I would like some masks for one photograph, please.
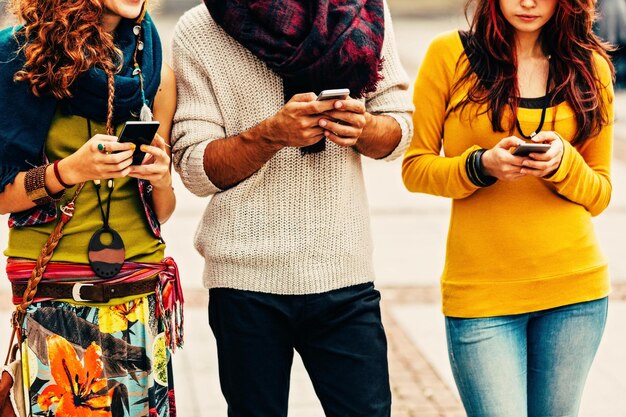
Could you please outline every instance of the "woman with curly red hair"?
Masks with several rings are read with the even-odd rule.
[[[594,0],[471,0],[465,9],[475,6],[469,30],[443,34],[433,41],[422,63],[415,85],[414,137],[403,161],[403,179],[408,190],[452,198],[452,208],[445,266],[441,281],[450,362],[461,397],[469,417],[577,416],[584,384],[604,330],[609,289],[608,264],[598,245],[591,220],[608,206],[611,194],[610,168],[613,133],[613,67],[607,55],[607,47],[593,34]]]
[[[0,213],[10,213],[7,273],[13,289],[14,323],[24,341],[22,351],[30,412],[34,415],[59,416],[175,416],[170,351],[182,344],[182,296],[175,261],[164,256],[165,246],[159,227],[172,214],[175,204],[170,167],[169,140],[176,99],[175,81],[172,70],[162,62],[161,42],[151,17],[146,13],[146,0],[14,0],[14,8],[23,25],[0,31],[0,105],[3,116],[0,121]],[[126,121],[161,123],[154,139],[140,146],[117,139]],[[140,150],[147,155],[136,164],[132,159]]]

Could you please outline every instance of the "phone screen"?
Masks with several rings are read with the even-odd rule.
[[[341,100],[349,97],[350,91],[349,89],[344,88],[342,89],[335,89],[325,90],[321,91],[317,98],[317,101],[328,100],[333,99],[337,99]]]
[[[512,154],[516,156],[527,156],[531,153],[545,153],[550,148],[550,144],[528,143],[520,145],[512,151]]]
[[[159,121],[149,121],[145,122],[141,121],[128,121],[124,126],[118,140],[120,142],[130,142],[135,144],[136,146],[133,156],[133,165],[141,165],[146,153],[140,150],[141,145],[150,145],[160,125]]]

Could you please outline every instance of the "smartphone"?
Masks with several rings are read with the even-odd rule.
[[[160,125],[159,121],[129,121],[125,123],[117,141],[122,142],[130,142],[136,145],[133,155],[133,160],[132,165],[141,165],[146,153],[140,150],[141,145],[150,145]]]
[[[342,100],[348,98],[350,94],[350,90],[346,88],[342,88],[340,89],[333,89],[325,90],[321,91],[317,98],[317,101],[336,99],[337,100]]]
[[[534,143],[525,143],[518,146],[511,151],[512,154],[516,156],[527,156],[531,153],[546,153],[551,146],[550,144]]]

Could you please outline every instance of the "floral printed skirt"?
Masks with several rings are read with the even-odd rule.
[[[83,417],[176,417],[172,369],[169,350],[166,346],[163,325],[155,317],[156,304],[154,294],[122,304],[113,306],[81,306],[59,301],[46,301],[34,303],[29,307],[25,325],[27,349],[23,349],[24,374],[29,391],[32,416]]]

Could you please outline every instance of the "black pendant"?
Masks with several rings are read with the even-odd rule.
[[[111,278],[118,274],[124,264],[125,258],[125,249],[123,241],[120,235],[114,230],[109,227],[103,227],[94,233],[88,245],[88,258],[92,269],[100,278]],[[101,239],[107,235],[110,235],[110,243],[106,244]]]

